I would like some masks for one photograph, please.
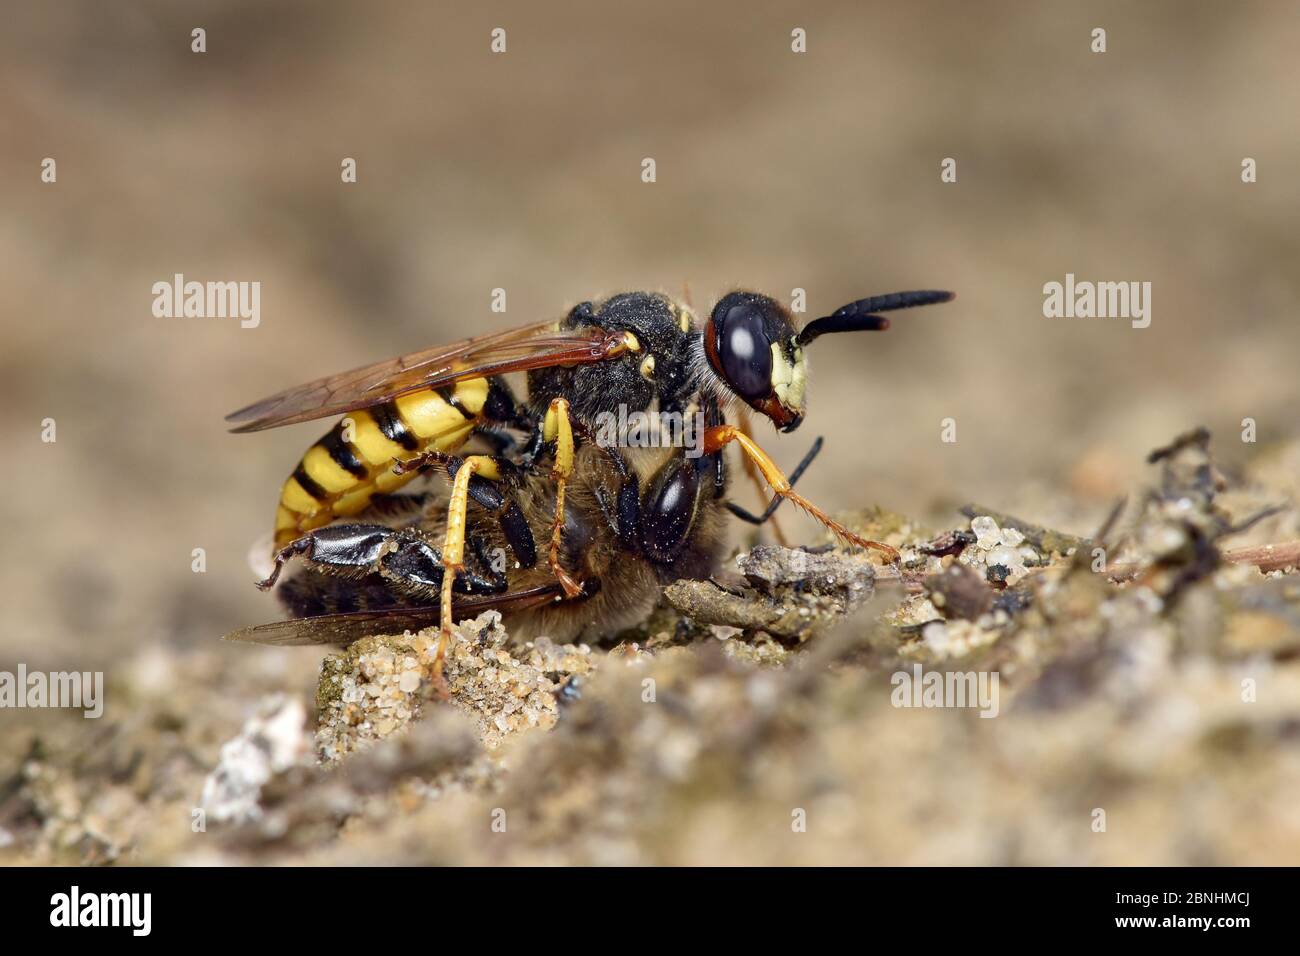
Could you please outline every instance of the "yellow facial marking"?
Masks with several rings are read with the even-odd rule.
[[[797,348],[794,353],[794,362],[792,366],[786,359],[778,344],[772,343],[772,384],[778,399],[783,406],[794,411],[802,411],[803,407],[806,378],[806,366],[802,350]]]
[[[640,373],[646,380],[653,380],[655,368],[655,359],[653,354],[647,354],[640,364]]]
[[[636,335],[629,331],[625,331],[623,338],[628,350],[634,352],[638,352],[641,348],[639,340]]]
[[[774,388],[791,383],[792,370],[784,355],[778,343],[772,343],[771,348],[772,357],[771,368],[771,383]]]
[[[802,349],[796,349],[794,353],[795,364],[792,373],[792,377],[789,389],[789,394],[792,408],[802,409],[804,405],[807,368]]]

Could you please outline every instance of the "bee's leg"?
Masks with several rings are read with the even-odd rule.
[[[887,545],[862,538],[831,518],[805,498],[793,490],[790,482],[771,459],[752,438],[734,426],[724,425],[710,428],[706,431],[704,442],[705,454],[712,454],[732,442],[738,444],[744,453],[754,464],[777,496],[788,499],[804,510],[843,540],[862,547],[878,550],[887,555],[892,563],[898,561],[900,556],[897,550]]]
[[[540,455],[544,447],[543,429],[537,426],[534,421],[528,434],[528,438],[523,443],[519,458],[522,468],[530,468]]]
[[[536,561],[536,544],[529,525],[517,503],[497,485],[501,475],[515,467],[508,459],[494,456],[473,456],[491,462],[492,478],[479,474],[471,475],[467,496],[495,515],[505,538],[521,567],[532,568]],[[394,470],[399,473],[399,469],[410,470],[434,463],[440,464],[446,468],[449,477],[454,481],[457,473],[467,459],[431,450],[413,459],[395,461]]]
[[[314,548],[314,541],[316,535],[321,529],[310,531],[276,551],[273,557],[274,565],[269,575],[257,583],[258,589],[264,591],[269,590],[277,581],[285,564],[295,556],[300,555],[310,555]],[[334,526],[338,527],[350,527],[348,526]]]
[[[530,568],[535,565],[537,557],[536,543],[530,527],[522,511],[516,501],[500,483],[475,475],[470,482],[468,494],[478,504],[495,515],[503,536],[521,567]],[[511,467],[508,461],[493,459],[498,469],[504,471]],[[454,479],[455,469],[449,469]]]
[[[393,549],[382,556],[378,569],[381,575],[403,590],[413,590],[423,595],[440,589],[445,580],[442,553],[419,538],[411,535],[397,541]],[[475,550],[479,564],[478,568],[465,567],[456,575],[453,588],[458,594],[487,594],[502,593],[508,589],[505,574],[495,571],[479,540]]]
[[[619,474],[620,481],[615,502],[611,502],[606,492],[598,486],[594,491],[598,506],[623,547],[633,554],[640,552],[640,494],[638,477],[628,467],[621,454],[615,448],[606,448],[606,452]]]
[[[299,556],[320,570],[334,573],[360,575],[381,570],[381,561],[399,540],[411,537],[409,533],[382,525],[366,524],[336,524],[309,531],[278,551],[274,556],[274,568],[268,577],[257,584],[259,589],[268,590],[276,583],[285,564]]]
[[[725,503],[728,510],[738,518],[751,524],[760,525],[771,520],[774,527],[773,515],[786,498],[776,495],[761,515],[757,515],[732,502]],[[788,477],[789,484],[793,487],[807,468],[819,453],[823,446],[824,441],[823,437],[818,437],[808,452]],[[752,466],[750,459],[746,456],[744,461]],[[755,477],[761,479],[755,467],[754,472]],[[790,546],[782,541],[784,547]],[[760,485],[760,491],[765,486]]]
[[[414,532],[381,525],[356,523],[332,525],[310,531],[276,553],[273,573],[258,585],[263,591],[273,585],[287,562],[297,555],[321,572],[348,576],[357,576],[375,573],[392,582],[401,590],[426,595],[439,589],[443,582],[442,555]],[[466,570],[456,581],[456,590],[462,593],[498,593],[507,589],[504,576],[492,573],[490,563],[479,554],[481,569]]]
[[[432,447],[408,459],[402,459],[394,458],[392,472],[397,475],[403,475],[420,470],[435,464],[445,464],[453,457]]]
[[[554,464],[551,476],[556,485],[556,507],[549,552],[549,564],[552,572],[563,588],[566,597],[572,599],[582,594],[582,587],[560,564],[559,558],[564,522],[565,492],[566,484],[573,471],[575,447],[573,426],[569,414],[569,402],[563,398],[555,398],[550,403],[543,422],[542,433],[544,441],[555,444]]]

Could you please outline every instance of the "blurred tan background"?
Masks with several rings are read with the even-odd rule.
[[[1191,424],[1211,425],[1230,461],[1242,417],[1258,419],[1261,441],[1295,432],[1300,170],[1300,14],[1285,5],[1166,2],[1091,4],[498,3],[478,5],[223,2],[10,4],[0,45],[0,313],[4,318],[0,423],[11,481],[3,500],[5,610],[0,665],[92,667],[145,644],[208,645],[233,626],[276,616],[273,601],[252,589],[245,553],[269,525],[279,485],[322,423],[245,437],[225,433],[223,414],[290,383],[468,334],[560,314],[577,301],[624,289],[690,290],[699,310],[736,285],[784,297],[803,286],[814,315],[864,295],[925,286],[957,290],[956,304],[899,316],[890,333],[827,340],[813,352],[810,419],[796,436],[757,435],[789,467],[818,433],[829,446],[805,481],[808,496],[832,509],[876,503],[924,517],[971,499],[1002,505],[1008,483],[1065,487],[1080,500],[1077,531],[1086,531],[1142,470],[1142,454]],[[244,331],[235,320],[153,318],[151,285],[179,271],[189,279],[261,281],[261,327]],[[1082,279],[1151,281],[1153,322],[1044,319],[1042,286],[1070,272]],[[489,312],[490,289],[508,289],[508,315]],[[360,182],[340,183],[340,160],[356,157]],[[508,53],[489,53],[489,30],[507,29]],[[1108,53],[1089,52],[1092,27],[1107,28]],[[939,182],[942,158],[958,159],[958,183]],[[957,418],[958,443],[940,442],[940,419]],[[790,52],[791,28],[807,29],[808,53]],[[1244,156],[1258,160],[1259,183],[1240,182]],[[42,158],[57,159],[58,184],[40,182]],[[40,421],[57,419],[57,444],[40,443]],[[640,182],[641,158],[656,158],[658,182]],[[207,29],[207,53],[189,51],[193,27]],[[207,574],[190,572],[194,547],[207,549]]]

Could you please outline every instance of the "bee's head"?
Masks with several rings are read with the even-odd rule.
[[[890,320],[876,313],[950,301],[954,296],[950,291],[923,290],[895,293],[858,300],[808,324],[797,332],[789,313],[774,299],[755,293],[739,291],[728,294],[717,303],[704,329],[705,357],[714,372],[732,393],[771,420],[780,431],[791,432],[803,421],[806,378],[805,350],[814,339],[829,333],[888,329]]]
[[[733,292],[723,297],[714,308],[704,330],[705,354],[710,366],[730,391],[753,408],[765,415],[782,431],[793,431],[802,422],[806,373],[803,352],[790,316],[781,305],[769,297],[749,292]]]

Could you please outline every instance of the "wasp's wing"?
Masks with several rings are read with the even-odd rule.
[[[417,607],[397,607],[374,610],[328,614],[244,627],[225,635],[224,641],[282,646],[348,645],[365,636],[421,629],[437,625],[440,620],[440,608],[436,605]],[[562,589],[557,582],[520,591],[455,601],[453,606],[456,619],[475,615],[485,610],[520,611],[553,601],[562,596]]]
[[[626,348],[624,333],[610,333],[595,327],[566,331],[558,331],[552,321],[471,338],[378,362],[288,389],[225,416],[235,432],[251,432],[335,415],[373,406],[408,392],[442,386],[466,379],[554,366],[598,362],[618,354]]]

